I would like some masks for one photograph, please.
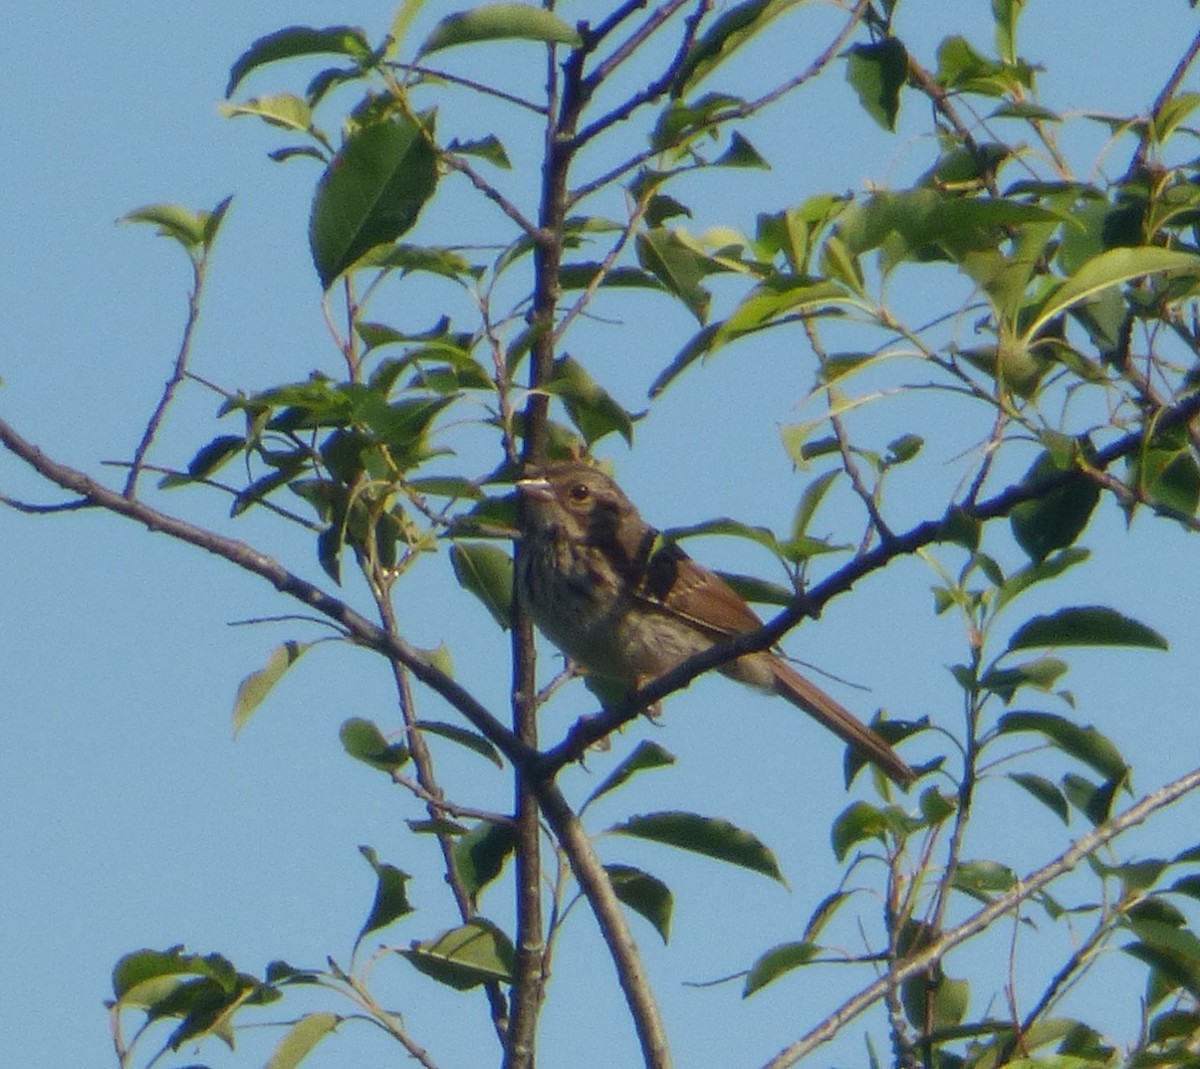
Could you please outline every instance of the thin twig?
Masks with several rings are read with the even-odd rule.
[[[185,377],[196,326],[198,322],[206,273],[207,249],[191,252],[193,280],[188,299],[188,311],[180,343],[170,377],[167,381],[135,451],[123,490],[124,496],[131,497],[136,495],[137,485],[147,455],[161,426],[167,410],[179,386]]]

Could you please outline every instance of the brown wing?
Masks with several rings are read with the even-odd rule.
[[[692,559],[676,545],[671,544],[658,549],[648,561],[636,591],[639,599],[692,625],[717,640],[754,631],[762,626],[762,622],[745,601],[720,577]]]

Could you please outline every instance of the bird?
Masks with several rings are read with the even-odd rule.
[[[727,583],[646,522],[613,478],[585,461],[560,461],[529,469],[516,485],[521,506],[522,546],[517,556],[516,593],[523,607],[546,638],[584,672],[630,692],[701,651],[733,637],[758,630],[763,624],[744,599]],[[823,725],[902,788],[908,788],[918,776],[885,739],[799,673],[774,651],[759,651],[726,663],[718,670],[737,681],[783,697]]]

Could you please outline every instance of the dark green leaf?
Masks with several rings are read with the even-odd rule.
[[[683,97],[694,89],[717,68],[779,15],[796,6],[804,0],[747,0],[724,11],[690,48],[679,68],[671,87],[672,97]]]
[[[238,84],[254,69],[270,63],[306,55],[321,54],[337,54],[349,56],[363,64],[370,60],[373,51],[363,31],[357,27],[337,26],[320,29],[293,25],[258,39],[238,59],[232,66],[225,93],[226,98],[232,95]]]
[[[900,92],[907,78],[908,63],[907,52],[902,42],[895,38],[887,38],[879,42],[851,47],[849,51],[847,79],[856,92],[865,110],[886,130],[893,130],[898,112]]]
[[[865,802],[856,802],[841,813],[835,821],[831,830],[831,842],[837,861],[843,861],[851,848],[861,842],[872,838],[884,843],[890,826],[886,816],[882,810]]]
[[[310,247],[322,285],[327,289],[337,277],[376,245],[395,240],[413,226],[421,209],[433,193],[437,179],[436,151],[427,139],[432,136],[432,116],[421,117],[424,128],[411,120],[395,118],[362,127],[352,133],[321,179],[315,195],[309,229]]]
[[[637,234],[636,242],[637,255],[640,265],[657,277],[666,289],[682,301],[703,326],[712,296],[701,284],[701,279],[713,269],[710,258],[681,239],[675,232],[660,227]]]
[[[1090,766],[1110,781],[1122,781],[1127,771],[1127,766],[1116,747],[1092,726],[1082,727],[1056,714],[1034,711],[1013,711],[1000,718],[996,729],[999,734],[1034,732],[1042,734],[1061,750]]]
[[[279,1042],[264,1069],[295,1069],[322,1040],[339,1026],[340,1019],[336,1014],[328,1012],[314,1012],[303,1016],[290,1026]]]
[[[1030,564],[1016,571],[1000,584],[996,605],[997,611],[1030,587],[1058,576],[1070,568],[1090,558],[1090,552],[1084,548],[1070,547],[1041,561]]]
[[[513,824],[482,821],[454,843],[454,856],[457,871],[467,893],[474,897],[488,884],[499,876],[507,859],[515,848],[515,837]]]
[[[409,749],[402,743],[390,743],[374,723],[366,719],[350,718],[343,723],[340,730],[340,740],[346,752],[351,756],[381,771],[390,772],[403,766],[409,759]]]
[[[665,943],[669,941],[670,924],[673,910],[673,896],[665,883],[634,867],[617,864],[604,866],[618,899],[650,922]]]
[[[1108,780],[1098,785],[1080,776],[1070,773],[1063,777],[1063,785],[1064,793],[1070,803],[1083,814],[1094,825],[1098,825],[1109,819],[1116,796],[1124,781],[1120,780]]]
[[[210,477],[226,463],[246,446],[246,441],[242,436],[231,435],[217,437],[199,450],[188,466],[188,474],[196,479],[205,479]]]
[[[496,926],[483,918],[476,918],[468,923],[444,933],[434,939],[413,943],[410,949],[397,951],[419,971],[442,983],[458,990],[467,990],[492,980],[511,984],[515,955],[511,940]]]
[[[419,720],[414,723],[414,727],[426,733],[442,737],[486,758],[498,767],[503,768],[503,760],[496,748],[484,737],[475,732],[454,724],[431,721]]]
[[[719,157],[713,161],[713,166],[735,167],[764,169],[770,169],[770,164],[744,136],[735,131],[731,136],[731,142],[729,148]]]
[[[1051,657],[1043,657],[1036,660],[1005,668],[993,668],[984,673],[979,682],[981,687],[994,693],[1006,703],[1010,702],[1020,688],[1027,686],[1044,691],[1050,691],[1067,670],[1067,665],[1061,660]]]
[[[658,744],[644,739],[601,783],[589,796],[581,808],[586,807],[605,794],[617,789],[639,772],[669,766],[675,764],[675,757]]]
[[[610,829],[614,832],[677,847],[749,869],[784,883],[775,855],[753,835],[722,819],[705,817],[694,813],[673,811],[636,816]]]
[[[1050,615],[1034,617],[1015,632],[1008,645],[1008,651],[1031,648],[1071,646],[1126,646],[1166,650],[1169,644],[1162,636],[1152,629],[1109,608],[1098,606],[1064,608]]]
[[[274,650],[263,668],[247,676],[238,687],[233,713],[233,729],[235,735],[242,729],[250,717],[274,687],[311,644],[289,640]]]
[[[743,999],[748,997],[785,974],[809,963],[817,957],[821,950],[818,945],[807,941],[780,944],[762,955],[751,967],[746,977],[742,993]]]
[[[594,381],[581,364],[569,356],[562,356],[554,361],[551,379],[541,387],[548,393],[561,399],[571,420],[589,445],[613,432],[621,433],[627,444],[632,444],[633,422],[635,417],[621,406],[601,387]]]
[[[495,135],[489,135],[479,139],[461,142],[457,139],[452,140],[447,147],[447,151],[465,155],[472,155],[482,158],[503,169],[511,169],[511,162],[503,145]]]
[[[1026,773],[1010,773],[1009,778],[1022,787],[1059,817],[1065,825],[1069,823],[1069,805],[1063,794],[1053,782],[1043,777]]]
[[[392,865],[380,862],[374,849],[366,846],[359,846],[360,851],[374,870],[378,878],[375,897],[370,913],[357,938],[356,945],[368,934],[384,927],[414,910],[407,899],[406,885],[410,875]]]
[[[1045,560],[1052,552],[1072,545],[1085,528],[1099,500],[1100,488],[1094,481],[1081,474],[1072,474],[1061,484],[1036,498],[1019,504],[1013,511],[1010,519],[1014,538],[1034,563]],[[1061,469],[1048,452],[1034,464],[1027,477],[1027,481],[1035,482]]]
[[[507,629],[511,625],[513,577],[513,560],[507,552],[491,545],[477,543],[457,542],[450,547],[450,559],[458,584],[479,599],[502,628]]]
[[[436,25],[419,50],[418,55],[424,55],[446,48],[484,41],[520,39],[578,47],[582,42],[576,30],[551,12],[532,5],[519,3],[492,3],[445,17]]]

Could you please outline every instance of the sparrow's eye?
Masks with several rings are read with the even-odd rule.
[[[591,495],[591,490],[586,484],[580,483],[573,484],[569,491],[570,498],[576,502],[585,502]]]

